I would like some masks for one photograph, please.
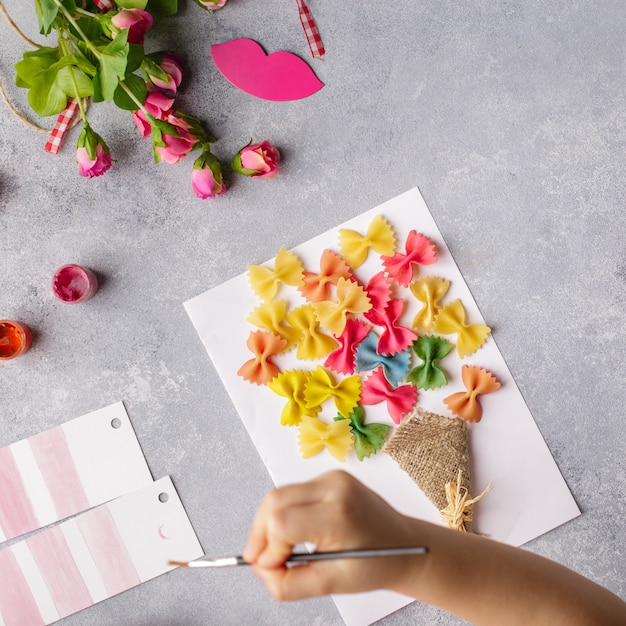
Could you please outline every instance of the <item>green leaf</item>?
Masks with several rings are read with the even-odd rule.
[[[67,95],[63,89],[59,86],[57,81],[58,75],[58,68],[54,67],[44,72],[41,72],[33,83],[28,94],[28,100],[31,107],[39,116],[44,117],[56,114],[62,111],[67,104]]]
[[[342,415],[338,415],[334,420],[349,419],[351,423],[351,430],[355,437],[355,452],[359,461],[362,461],[378,451],[384,443],[387,437],[390,428],[387,424],[378,423],[364,424],[365,415],[362,405],[358,405],[347,419]]]
[[[19,87],[30,87],[38,74],[49,69],[53,65],[59,61],[59,52],[57,48],[43,47],[37,50],[24,52],[22,61],[15,64],[16,74],[16,85]]]
[[[128,29],[123,29],[110,44],[100,50],[99,61],[100,61],[94,81],[95,83],[97,78],[97,90],[94,83],[94,96],[101,96],[104,101],[112,101],[116,89],[120,80],[124,78],[126,72],[127,60],[129,52],[129,45],[127,41]]]
[[[99,13],[92,18],[86,17],[79,17],[76,21],[77,25],[89,40],[97,44],[102,40],[103,42],[103,31],[99,15]],[[81,38],[77,31],[75,29],[73,25],[71,25],[70,30],[77,39]]]
[[[35,0],[35,9],[39,24],[41,34],[46,35],[50,33],[52,25],[58,14],[59,8],[54,0]]]
[[[56,81],[58,88],[62,90],[67,96],[85,98],[93,95],[93,87],[91,79],[83,72],[75,66],[64,66],[58,70]]]
[[[147,4],[149,12],[161,15],[173,15],[177,13],[178,9],[178,0],[149,0]]]
[[[115,0],[116,5],[120,9],[133,9],[131,8],[145,9],[148,3],[148,0]]]
[[[142,64],[144,57],[144,47],[138,44],[134,44],[130,43],[129,46],[129,55],[128,53],[126,72],[128,74],[136,71]]]
[[[134,74],[129,74],[124,78],[124,83],[128,89],[132,92],[140,103],[144,103],[146,98],[147,93],[146,84],[142,78]],[[136,103],[127,93],[121,85],[118,86],[114,94],[114,103],[120,108],[124,110],[135,111],[139,108]]]

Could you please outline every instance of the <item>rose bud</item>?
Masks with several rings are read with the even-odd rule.
[[[233,170],[243,175],[255,178],[271,178],[277,176],[279,169],[278,164],[280,160],[280,155],[278,150],[267,141],[260,143],[250,144],[239,151],[233,158],[230,165]]]
[[[103,175],[112,165],[112,161],[109,148],[102,138],[96,133],[91,128],[86,122],[77,141],[77,147],[76,156],[79,167],[79,175],[90,178]]]

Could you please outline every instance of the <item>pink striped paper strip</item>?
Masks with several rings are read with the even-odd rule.
[[[41,532],[0,551],[0,622],[6,626],[47,625],[173,569],[167,562],[171,560],[192,560],[202,556],[203,552],[170,478],[166,477],[147,486]]]
[[[0,542],[14,538],[108,501],[152,482],[151,474],[122,403],[117,403],[0,449]]]

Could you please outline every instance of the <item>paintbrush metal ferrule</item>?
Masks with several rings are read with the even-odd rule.
[[[374,549],[350,550],[328,552],[294,553],[287,560],[287,564],[307,563],[325,560],[348,559],[414,555],[428,553],[428,548],[423,546]],[[170,561],[170,565],[192,568],[211,568],[250,565],[242,556],[232,556],[217,558],[205,557],[192,561],[186,562]]]

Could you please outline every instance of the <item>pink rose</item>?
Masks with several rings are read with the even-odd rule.
[[[103,175],[112,165],[112,160],[109,153],[104,149],[102,145],[97,144],[95,158],[91,159],[85,147],[78,148],[76,154],[77,160],[79,167],[79,175],[90,178]]]
[[[157,146],[156,150],[162,160],[170,164],[175,164],[187,155],[193,148],[197,141],[189,136],[185,131],[180,131],[181,137],[176,137],[163,132],[162,136],[165,146]]]
[[[123,9],[111,18],[111,22],[117,29],[129,29],[127,42],[144,45],[144,34],[151,28],[153,21],[152,15],[148,12],[140,9],[132,8],[134,9]]]
[[[182,81],[183,76],[182,61],[181,57],[172,53],[166,52],[149,55],[146,59],[145,75],[147,79],[156,91],[167,92],[175,94]]]
[[[271,178],[276,176],[279,170],[278,165],[280,158],[279,151],[267,141],[249,145],[241,149],[233,158],[231,162],[231,168],[241,174],[254,178]]]
[[[77,145],[76,156],[79,167],[79,175],[90,178],[103,175],[112,165],[112,161],[109,148],[102,138],[85,123],[77,141]]]
[[[223,181],[222,174],[221,165],[216,157],[209,152],[205,152],[195,161],[192,176],[192,187],[196,196],[201,199],[212,198],[218,195],[225,193],[226,187]]]
[[[227,2],[227,0],[196,0],[197,4],[198,4],[204,8],[210,10],[215,10],[220,8],[224,6]]]
[[[174,98],[169,98],[163,94],[156,92],[152,92],[147,95],[144,105],[145,110],[154,118],[160,120],[168,120],[168,117],[173,113],[172,106],[174,102]],[[151,132],[151,126],[143,110],[141,109],[131,113],[135,124],[142,134],[142,138],[147,138]]]
[[[179,136],[162,132],[161,137],[166,146],[156,146],[155,150],[160,158],[166,162],[172,164],[176,163],[186,156],[197,145],[199,140],[192,134],[188,130],[191,126],[175,113],[170,113],[167,118],[167,122],[175,127],[176,132]]]

